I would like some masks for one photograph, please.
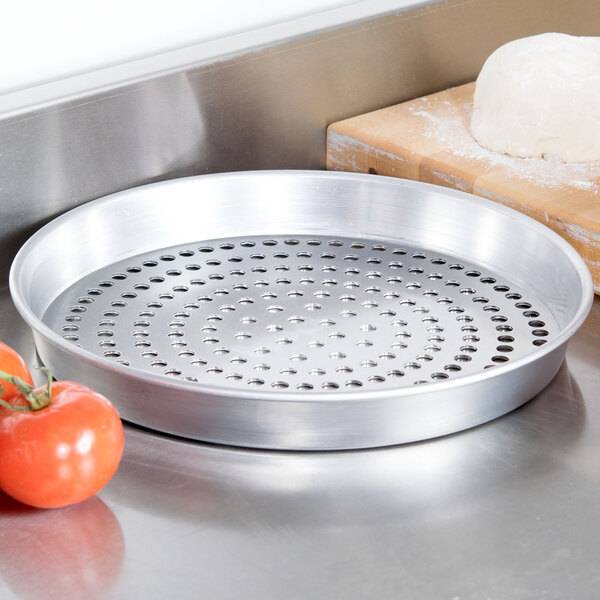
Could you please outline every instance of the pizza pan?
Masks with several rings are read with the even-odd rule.
[[[422,183],[378,176],[312,171],[260,171],[198,176],[139,187],[90,202],[61,216],[39,230],[22,247],[11,267],[10,288],[15,305],[32,330],[40,358],[58,377],[81,381],[109,397],[124,419],[149,428],[197,440],[250,447],[307,450],[364,448],[410,442],[455,432],[497,418],[531,399],[551,381],[563,361],[568,341],[586,317],[594,298],[590,274],[577,252],[550,229],[506,207],[460,192]]]

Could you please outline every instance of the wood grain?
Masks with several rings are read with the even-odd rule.
[[[596,293],[600,293],[600,162],[571,164],[551,162],[543,159],[520,159],[488,151],[480,147],[470,135],[469,126],[475,84],[471,83],[335,123],[329,126],[327,138],[327,169],[379,174],[427,182],[468,192],[501,203],[530,216],[551,228],[572,244],[584,259],[593,277]]]

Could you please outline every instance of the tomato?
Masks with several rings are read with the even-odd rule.
[[[29,385],[33,385],[32,376],[23,358],[13,349],[0,341],[0,370],[11,376],[16,376]],[[0,381],[2,388],[2,392],[0,395],[0,399],[8,401],[19,395],[19,391],[16,385],[5,381]]]
[[[10,496],[28,505],[43,508],[54,508],[77,503],[94,495],[111,479],[119,464],[123,450],[124,438],[121,420],[112,404],[103,396],[77,383],[66,381],[59,381],[33,390],[31,405],[33,410],[3,410],[0,420],[0,488]],[[23,397],[19,397],[17,404],[24,404]]]

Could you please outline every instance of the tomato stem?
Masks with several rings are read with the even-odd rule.
[[[35,411],[43,409],[50,404],[52,376],[48,369],[42,368],[42,372],[47,376],[47,384],[45,388],[36,392],[35,387],[16,376],[15,376],[0,370],[0,380],[15,385],[19,392],[27,401],[30,406],[14,406],[0,398],[1,405],[12,410],[28,411]]]
[[[2,399],[0,399],[0,405],[8,409],[15,411],[32,411],[32,410],[31,406],[14,406],[10,404]]]

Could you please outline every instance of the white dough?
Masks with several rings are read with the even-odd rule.
[[[559,33],[546,33],[509,42],[490,55],[477,78],[471,127],[471,134],[481,146],[493,151],[519,157],[540,157],[568,162],[600,161],[600,37],[577,37]]]

